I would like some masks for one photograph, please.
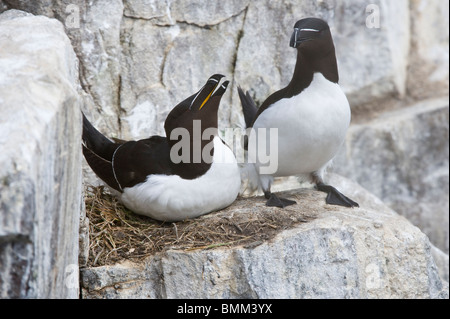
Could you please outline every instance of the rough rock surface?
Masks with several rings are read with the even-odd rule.
[[[325,195],[316,191],[304,189],[287,192],[284,196],[295,199],[300,204],[290,207],[293,216],[304,214],[313,215],[314,219],[288,230],[282,231],[272,240],[241,246],[192,251],[169,250],[137,262],[125,261],[120,264],[81,269],[82,298],[448,298],[448,284],[441,279],[431,252],[432,248],[427,237],[416,227],[384,205],[372,195],[354,183],[348,182],[353,190],[352,196],[361,203],[361,209],[347,209],[325,205]],[[232,206],[215,214],[245,214],[253,210],[276,209],[264,207],[264,198],[251,198],[237,200]]]
[[[448,95],[449,91],[449,3],[438,1],[410,0],[410,6],[412,19],[411,20],[411,32],[414,36],[411,39],[411,49],[407,83],[407,89],[409,94],[417,99],[431,98]]]
[[[232,82],[221,104],[219,123],[221,129],[244,125],[236,88],[238,84],[247,89],[259,104],[270,94],[290,81],[296,52],[287,45],[293,24],[301,17],[314,16],[326,19],[330,24],[335,42],[340,72],[340,82],[351,103],[353,119],[357,130],[364,130],[366,123],[383,112],[408,107],[418,100],[448,97],[449,33],[448,3],[436,0],[365,1],[361,0],[343,1],[280,1],[258,0],[227,1],[211,0],[206,7],[203,2],[192,0],[175,1],[135,0],[94,1],[72,0],[55,1],[45,0],[32,1],[2,0],[0,10],[15,8],[59,19],[64,25],[80,62],[80,80],[85,92],[85,109],[89,117],[102,132],[119,138],[140,138],[163,133],[163,122],[171,107],[198,89],[211,73],[224,73]],[[402,214],[414,206],[406,215],[417,225],[425,228],[427,234],[438,234],[439,238],[432,236],[431,240],[448,254],[448,236],[442,235],[442,229],[433,229],[432,224],[445,224],[448,230],[448,218],[443,220],[440,212],[430,219],[430,197],[438,198],[443,207],[448,207],[448,179],[444,171],[433,170],[445,184],[441,189],[422,186],[421,196],[427,203],[418,206],[418,200],[413,200],[416,190],[409,196],[393,198],[368,187]],[[364,167],[351,164],[336,172],[355,178],[364,185],[378,184],[383,173],[366,175],[366,169],[345,173]],[[420,170],[410,170],[406,177],[426,186],[434,177],[421,181],[424,176]],[[386,154],[391,151],[389,135],[376,136],[383,139],[369,144],[387,148],[379,152]],[[359,161],[369,163],[374,161],[372,153],[358,151]],[[395,189],[399,182],[392,177],[383,180],[386,188]],[[428,127],[414,133],[426,140],[433,134]],[[85,181],[97,183],[90,170],[85,170]],[[437,139],[448,143],[448,135],[438,133]],[[408,152],[390,156],[408,159]],[[410,183],[406,181],[400,188],[405,191]],[[433,111],[426,117],[441,116]],[[429,154],[419,154],[419,157],[429,158]],[[361,180],[362,175],[373,179]]]
[[[231,92],[222,102],[220,124],[222,129],[243,121],[237,97],[236,83],[250,90],[257,102],[262,102],[270,93],[286,84],[291,78],[296,52],[287,45],[295,21],[304,16],[316,16],[326,19],[330,24],[335,40],[341,76],[341,83],[355,110],[360,105],[393,96],[401,97],[405,95],[410,36],[410,13],[408,1],[372,1],[383,23],[369,28],[366,22],[369,15],[366,1],[337,2],[332,0],[299,2],[290,0],[275,2],[266,0],[252,1],[209,1],[207,6],[194,1],[117,0],[88,2],[77,0],[24,2],[13,0],[4,0],[6,6],[60,19],[65,25],[81,63],[81,77],[83,88],[92,95],[95,105],[92,110],[100,126],[113,134],[135,138],[163,132],[161,121],[174,105],[196,90],[211,73],[223,73],[232,81]]]
[[[287,0],[276,2],[266,0],[250,1],[209,1],[207,7],[195,1],[118,0],[110,1],[97,1],[65,0],[56,2],[45,0],[28,2],[13,0],[2,0],[2,8],[16,8],[57,18],[63,22],[80,61],[80,80],[90,99],[86,110],[97,127],[113,136],[127,138],[139,138],[163,133],[163,121],[172,106],[196,90],[210,74],[218,72],[225,74],[233,82],[221,105],[220,128],[242,125],[243,121],[236,89],[237,83],[249,90],[259,104],[272,92],[286,84],[290,79],[295,59],[294,51],[288,47],[288,41],[294,22],[301,17],[314,15],[326,19],[330,24],[335,41],[340,72],[340,82],[350,100],[354,119],[365,120],[383,111],[411,105],[398,100],[405,98],[424,99],[448,95],[448,4],[438,0],[371,1],[369,7],[367,1],[298,1]],[[425,208],[412,217],[416,220],[428,214]],[[370,161],[373,156],[360,152],[366,161]],[[419,179],[419,172],[413,179]],[[430,132],[422,131],[425,136]]]
[[[0,228],[0,298],[78,298],[78,229],[81,204],[81,165],[80,146],[81,122],[77,89],[77,61],[70,42],[60,21],[11,10],[0,15]]]
[[[236,88],[238,84],[248,90],[259,104],[268,94],[282,87],[289,81],[295,60],[295,51],[287,46],[293,24],[300,18],[314,15],[329,21],[335,41],[340,72],[340,82],[351,102],[354,123],[345,148],[335,163],[334,170],[358,181],[424,231],[439,248],[448,253],[448,213],[448,167],[448,112],[439,98],[448,99],[449,32],[448,3],[440,0],[405,0],[395,1],[375,0],[368,3],[362,0],[342,1],[327,0],[319,1],[268,0],[246,1],[208,1],[208,6],[197,0],[166,1],[152,0],[63,0],[59,1],[47,0],[26,1],[18,0],[0,0],[0,13],[9,9],[17,9],[57,19],[62,23],[79,61],[79,73],[72,76],[79,79],[83,90],[80,94],[88,116],[101,131],[115,137],[138,138],[163,132],[163,120],[173,105],[198,89],[210,74],[221,72],[232,82],[221,104],[219,124],[221,129],[244,125]],[[0,70],[1,77],[9,69],[21,66],[14,61]],[[90,184],[95,180],[91,171],[86,169],[84,177]],[[27,192],[17,192],[17,196],[28,197]],[[60,32],[61,26],[45,32]],[[0,52],[8,52],[3,45]],[[448,255],[443,254],[444,265]],[[60,116],[57,122],[64,122]]]
[[[448,142],[449,134],[449,101],[447,97],[438,99],[427,100],[395,111],[387,112],[372,121],[357,125],[353,125],[348,132],[345,145],[339,155],[334,162],[334,171],[356,181],[380,198],[389,206],[402,215],[406,217],[423,231],[437,247],[448,253],[449,247],[449,146]]]

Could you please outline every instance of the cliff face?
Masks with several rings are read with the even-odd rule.
[[[259,104],[271,93],[287,84],[290,79],[296,56],[287,43],[296,20],[308,16],[317,16],[329,21],[335,42],[340,73],[340,83],[348,96],[352,109],[353,123],[358,134],[367,129],[373,132],[371,121],[386,117],[385,113],[400,110],[397,117],[412,118],[410,111],[418,102],[423,102],[422,116],[431,119],[421,123],[420,117],[416,117],[415,127],[411,127],[410,121],[398,121],[396,130],[404,132],[399,143],[390,123],[381,123],[377,136],[349,137],[335,166],[335,172],[356,180],[423,229],[436,245],[447,253],[449,249],[448,227],[435,228],[434,216],[448,226],[448,127],[445,120],[448,116],[448,38],[448,3],[440,1],[403,0],[399,1],[351,1],[301,1],[287,0],[276,2],[266,0],[252,1],[209,1],[207,7],[195,1],[118,0],[89,2],[78,0],[24,2],[12,0],[2,0],[3,9],[14,8],[59,19],[64,25],[79,60],[79,78],[86,95],[84,111],[103,132],[119,138],[140,138],[163,133],[163,122],[170,109],[201,86],[205,78],[214,73],[224,73],[231,82],[227,94],[222,100],[219,119],[220,129],[244,125],[236,88],[238,84],[249,91]],[[84,176],[91,184],[96,181],[89,169],[85,169]],[[441,104],[436,114],[435,103]],[[373,149],[379,154],[387,156],[374,156]]]
[[[195,1],[117,0],[112,1],[50,0],[28,1],[0,0],[0,40],[0,93],[0,144],[2,148],[0,173],[0,264],[2,296],[77,296],[76,291],[63,284],[78,252],[76,230],[78,226],[81,186],[79,138],[80,134],[79,107],[83,109],[101,131],[115,137],[134,139],[163,133],[163,121],[172,107],[201,86],[205,78],[214,73],[224,73],[232,83],[222,101],[219,117],[220,129],[244,126],[236,86],[241,85],[260,103],[271,93],[289,83],[296,56],[287,43],[295,21],[306,16],[316,16],[326,19],[331,26],[337,52],[341,84],[351,102],[353,121],[345,144],[331,169],[359,183],[422,230],[438,248],[449,254],[448,207],[448,157],[448,2],[412,0],[391,1],[373,0],[368,8],[367,1],[268,1],[209,1],[207,6]],[[90,169],[85,169],[83,174],[85,182],[96,183]],[[19,9],[39,16],[33,16],[7,9]],[[370,295],[360,284],[360,295]],[[286,189],[287,183],[281,181],[278,189]]]
[[[449,135],[449,104],[448,97],[425,100],[398,110],[387,112],[376,119],[362,124],[353,125],[348,133],[346,143],[341,152],[334,162],[335,172],[357,181],[380,198],[390,207],[407,218],[429,236],[431,241],[444,251],[448,253],[449,235],[448,227],[443,225],[448,225],[449,195],[449,172],[448,167],[449,145],[447,139]]]
[[[56,20],[15,11],[8,11],[0,16],[0,181],[0,297],[33,298],[76,298],[78,294],[78,237],[80,212],[82,204],[81,156],[79,150],[81,129],[80,98],[77,89],[77,60],[69,40],[61,23]],[[65,281],[72,276],[72,282]]]

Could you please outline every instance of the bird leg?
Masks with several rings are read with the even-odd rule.
[[[267,198],[266,206],[271,207],[285,208],[285,207],[296,204],[296,202],[292,200],[287,199],[276,196],[275,194],[270,192],[270,190],[264,192],[265,196],[266,200]]]

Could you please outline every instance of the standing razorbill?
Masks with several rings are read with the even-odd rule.
[[[236,159],[232,151],[220,138],[217,133],[218,120],[217,115],[221,97],[225,92],[229,82],[225,82],[216,90],[223,75],[216,74],[210,77],[204,86],[197,92],[173,108],[167,117],[164,126],[167,137],[155,136],[143,140],[120,143],[114,143],[95,129],[83,114],[83,153],[88,163],[93,170],[106,184],[112,188],[119,199],[126,207],[138,214],[145,215],[161,221],[177,221],[196,217],[229,206],[237,197],[240,186],[240,174]]]
[[[297,49],[297,59],[292,79],[286,87],[270,95],[258,109],[248,93],[246,94],[238,87],[240,97],[247,127],[253,127],[248,140],[249,159],[253,164],[249,164],[250,180],[264,191],[268,206],[283,207],[294,204],[294,201],[277,197],[270,190],[274,177],[282,177],[294,175],[307,175],[319,190],[327,193],[326,203],[348,207],[359,207],[357,203],[342,194],[335,188],[323,182],[323,170],[336,154],[343,143],[350,123],[351,115],[349,104],[345,95],[338,84],[339,78],[334,46],[329,26],[325,21],[315,18],[307,18],[296,22],[289,46]],[[266,145],[272,147],[269,136],[271,127],[278,130],[277,157],[278,165],[273,172],[264,173],[265,164],[263,158],[266,154],[266,150],[258,149],[259,141],[265,139]]]

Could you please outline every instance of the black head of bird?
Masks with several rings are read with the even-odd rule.
[[[230,81],[223,82],[218,89],[221,80],[224,76],[219,74],[215,74],[209,78],[203,87],[197,92],[184,100],[174,107],[167,117],[164,125],[167,137],[170,138],[171,133],[174,129],[182,127],[192,132],[194,121],[200,121],[202,129],[209,128],[217,128],[218,122],[217,115],[219,106],[222,96],[225,92]]]
[[[338,84],[339,78],[334,44],[329,25],[325,21],[318,18],[305,18],[296,22],[294,26],[294,31],[290,40],[290,46],[297,49],[298,53],[297,61],[300,63],[299,66],[304,69],[308,69],[309,79],[313,73],[318,72],[322,73],[328,80]]]
[[[334,47],[329,25],[323,20],[316,18],[305,18],[296,22],[293,33],[290,40],[290,46],[302,51],[305,54],[328,54],[332,49],[334,53]]]
[[[190,149],[189,160],[181,162],[178,168],[186,169],[187,166],[191,171],[201,170],[206,168],[205,164],[211,163],[213,159],[213,139],[218,133],[218,110],[221,99],[227,88],[229,81],[225,81],[220,86],[220,80],[225,76],[218,74],[211,76],[200,90],[183,101],[173,108],[167,117],[164,125],[169,145],[172,146],[180,142],[186,146],[179,151]],[[183,132],[189,135],[183,134]],[[190,144],[184,144],[185,142]]]

